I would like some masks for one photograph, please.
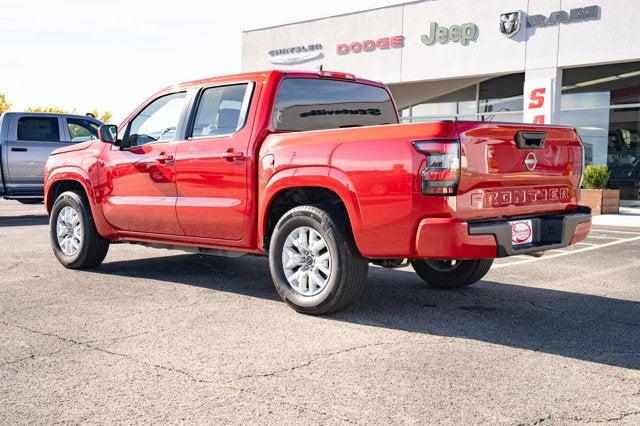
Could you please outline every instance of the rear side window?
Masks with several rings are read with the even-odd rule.
[[[17,139],[24,141],[44,141],[59,142],[60,140],[58,122],[58,118],[54,117],[22,117],[18,119],[17,134]]]
[[[67,118],[67,123],[68,129],[70,136],[72,142],[82,142],[94,139],[97,139],[98,124],[92,121],[84,119]]]
[[[279,130],[298,131],[328,129],[398,123],[398,118],[392,101],[388,92],[383,88],[355,82],[318,79],[298,78],[284,79],[279,88],[276,100],[273,119],[274,127]]]
[[[191,136],[194,137],[201,137],[225,135],[234,133],[241,128],[244,124],[247,106],[243,109],[243,104],[249,101],[244,98],[247,92],[248,84],[232,85],[208,88],[203,91],[198,107]]]

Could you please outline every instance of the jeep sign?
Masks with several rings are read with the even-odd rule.
[[[453,25],[448,28],[439,26],[435,21],[430,24],[430,32],[421,36],[421,39],[424,44],[430,46],[436,43],[445,44],[449,42],[459,43],[466,46],[471,41],[475,41],[478,34],[478,28],[476,24],[470,22],[459,25]]]

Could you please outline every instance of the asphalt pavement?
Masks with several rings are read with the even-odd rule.
[[[299,315],[279,300],[270,280],[267,259],[259,257],[227,258],[196,255],[124,244],[112,246],[104,264],[93,271],[69,271],[59,265],[50,250],[47,221],[40,206],[23,206],[15,202],[0,201],[0,424],[51,423],[283,423],[296,424],[375,423],[551,424],[600,423],[640,424],[640,229],[599,226],[585,243],[550,253],[541,258],[519,257],[498,260],[482,283],[454,292],[429,289],[411,269],[389,270],[371,266],[366,294],[349,309],[326,318]]]

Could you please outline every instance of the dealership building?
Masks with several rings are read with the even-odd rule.
[[[570,125],[577,128],[584,142],[587,163],[608,165],[611,171],[610,188],[620,188],[622,200],[639,200],[640,194],[640,2],[635,0],[425,0],[243,32],[242,66],[244,70],[286,69],[346,71],[360,77],[381,81],[389,85],[395,97],[402,119],[407,122],[450,120],[486,120],[508,122],[525,122]]]

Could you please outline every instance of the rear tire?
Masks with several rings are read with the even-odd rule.
[[[330,213],[328,209],[314,206],[301,206],[288,211],[278,222],[273,232],[269,249],[269,258],[271,273],[276,290],[282,299],[298,312],[313,315],[324,315],[344,309],[355,301],[364,290],[368,272],[368,260],[361,255],[357,249],[350,230],[340,212]]]
[[[98,266],[105,258],[109,248],[109,241],[101,237],[97,231],[87,202],[83,195],[74,191],[68,191],[61,194],[55,201],[50,214],[50,235],[53,252],[60,263],[68,269],[89,269]]]
[[[493,259],[455,260],[436,260],[414,259],[410,261],[414,270],[426,283],[434,287],[445,289],[454,289],[469,286],[479,281],[486,275],[493,263]]]

